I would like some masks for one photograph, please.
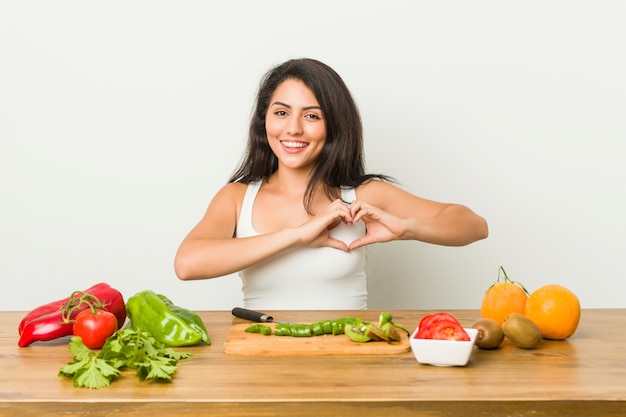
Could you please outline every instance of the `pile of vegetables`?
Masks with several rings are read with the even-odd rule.
[[[302,324],[280,323],[276,324],[273,331],[273,334],[277,336],[310,337],[324,335],[337,335],[344,334],[352,341],[362,343],[372,341],[385,341],[389,343],[400,341],[401,337],[397,330],[399,329],[409,335],[409,331],[405,328],[397,323],[393,322],[391,313],[384,312],[379,315],[379,319],[378,323],[369,322],[356,317],[345,317],[333,320],[326,320],[310,324]],[[272,335],[272,328],[259,322],[245,329],[246,332],[255,333],[260,333],[264,335]]]
[[[119,376],[122,368],[134,368],[138,379],[170,380],[177,369],[178,360],[190,357],[191,353],[175,351],[172,347],[191,346],[201,343],[211,344],[207,330],[202,320],[195,312],[176,305],[165,296],[148,290],[135,294],[125,303],[121,293],[107,284],[99,283],[83,291],[75,291],[68,297],[33,309],[21,321],[18,328],[20,336],[18,343],[19,347],[25,347],[37,341],[44,342],[72,335],[69,345],[73,360],[59,370],[59,376],[72,378],[74,386],[97,389],[107,386]],[[124,327],[127,317],[130,322]]]

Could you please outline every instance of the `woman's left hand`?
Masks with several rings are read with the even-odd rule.
[[[349,246],[350,250],[374,243],[381,243],[401,239],[407,228],[407,221],[403,219],[362,201],[356,200],[350,206],[350,211],[354,222],[363,221],[366,227],[366,234],[362,237],[351,242]]]

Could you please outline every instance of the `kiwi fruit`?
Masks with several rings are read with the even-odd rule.
[[[355,342],[363,343],[372,340],[368,333],[369,326],[361,322],[359,323],[346,323],[344,328],[344,332],[349,339]]]
[[[505,336],[501,325],[495,320],[488,318],[481,318],[472,325],[472,328],[477,329],[478,333],[475,342],[476,346],[482,349],[495,349],[499,347],[503,341]]]
[[[542,335],[540,330],[534,322],[525,316],[519,313],[510,313],[504,320],[502,324],[502,329],[506,337],[519,348],[528,349],[533,349],[538,346],[542,339]]]

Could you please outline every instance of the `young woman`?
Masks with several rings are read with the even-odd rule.
[[[214,197],[201,220],[184,239],[175,257],[175,272],[181,280],[207,279],[240,272],[245,307],[256,309],[367,309],[365,263],[365,245],[396,240],[417,240],[434,244],[461,246],[487,237],[488,231],[486,221],[465,206],[431,201],[411,194],[394,185],[388,176],[365,173],[363,154],[362,125],[358,109],[341,77],[329,66],[313,59],[294,59],[271,69],[262,80],[250,126],[247,149],[241,164],[230,180]]]

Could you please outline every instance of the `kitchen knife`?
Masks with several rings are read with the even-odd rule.
[[[238,307],[236,307],[231,310],[233,315],[240,318],[257,322],[280,323],[286,323],[285,321],[277,320],[272,316],[256,311]]]

